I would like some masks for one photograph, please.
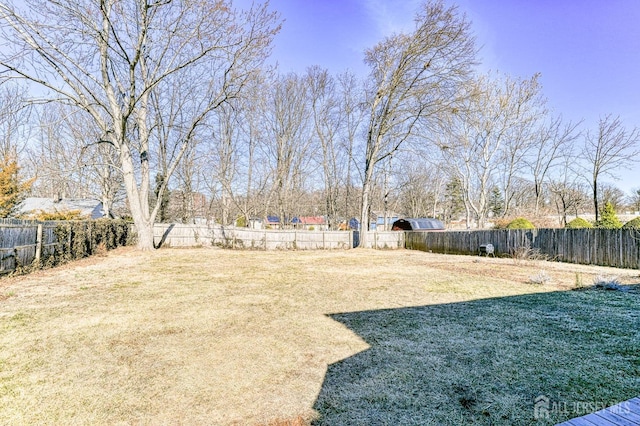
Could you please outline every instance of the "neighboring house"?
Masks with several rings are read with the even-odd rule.
[[[323,216],[298,216],[300,217],[295,217],[291,220],[291,224],[293,224],[296,229],[317,230],[328,230],[328,226]]]
[[[103,210],[103,206],[102,202],[90,199],[60,199],[48,198],[28,197],[20,205],[17,211],[17,215],[22,215],[37,214],[43,211],[49,213],[73,211],[79,211],[82,216],[93,219],[97,219],[105,217]]]
[[[254,229],[258,230],[263,229],[263,220],[257,217],[249,217],[247,225],[250,229]]]
[[[280,219],[278,216],[267,216],[265,222],[264,220],[264,224],[265,228],[270,229],[279,229],[281,228],[281,224]]]

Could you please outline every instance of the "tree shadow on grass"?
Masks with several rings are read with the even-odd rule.
[[[588,290],[534,294],[429,306],[333,314],[331,318],[345,325],[368,343],[371,348],[329,366],[321,390],[314,406],[319,415],[313,425],[465,425],[469,424],[506,425],[553,424],[597,410],[640,394],[640,296],[634,292]],[[534,415],[534,399],[542,397],[538,415]]]

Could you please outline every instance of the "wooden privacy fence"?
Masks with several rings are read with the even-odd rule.
[[[246,228],[228,227],[216,225],[168,224],[156,224],[154,228],[154,242],[157,247],[166,246],[175,247],[214,246],[233,248],[241,248],[267,250],[283,250],[298,249],[302,250],[317,249],[348,249],[353,247],[358,240],[358,232],[348,231],[315,231],[293,230],[257,230]],[[395,231],[373,232],[370,239],[369,248],[404,248],[404,233]]]
[[[100,249],[108,250],[131,242],[132,230],[131,225],[123,221],[104,220],[88,221],[26,221],[9,219],[0,221],[0,274],[10,273],[20,268],[47,265],[51,266],[68,260],[82,258],[93,254]]]
[[[640,269],[640,230],[576,229],[535,229],[533,230],[492,230],[433,232],[406,232],[405,248],[447,254],[478,254],[480,245],[493,244],[496,256],[513,256],[519,250],[531,250],[552,260],[573,263]]]
[[[20,266],[30,265],[35,262],[40,262],[43,257],[48,257],[55,251],[55,247],[58,243],[54,231],[57,225],[53,223],[49,224],[38,223],[26,224],[20,224],[14,223],[0,225],[0,274],[12,272]]]

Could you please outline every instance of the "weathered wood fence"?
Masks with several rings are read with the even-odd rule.
[[[19,224],[17,221],[13,223],[0,224],[0,274],[14,271],[17,267],[27,265],[40,261],[42,257],[48,257],[55,251],[55,247],[58,243],[54,231],[57,225],[53,223],[49,224],[39,223],[27,223]]]
[[[166,246],[175,247],[214,246],[233,248],[243,248],[265,250],[281,250],[298,249],[302,250],[321,249],[348,249],[354,247],[358,240],[358,232],[348,231],[316,231],[294,230],[257,230],[245,228],[229,227],[216,225],[166,224],[156,224],[154,228],[154,240],[157,247]],[[404,248],[404,233],[395,231],[373,232],[370,239],[369,248]]]
[[[405,241],[406,248],[410,249],[450,254],[478,254],[480,245],[491,243],[494,247],[496,256],[513,256],[524,250],[531,250],[533,254],[537,253],[553,260],[572,263],[597,265],[636,269],[640,269],[640,230],[576,229],[535,229],[533,230],[494,230],[431,232],[406,232]]]
[[[8,219],[2,219],[0,223],[0,274],[10,273],[20,268],[45,265],[54,265],[72,259],[76,259],[94,254],[102,244],[105,250],[111,249],[131,242],[131,225],[121,221],[35,221]]]

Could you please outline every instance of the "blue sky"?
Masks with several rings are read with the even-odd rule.
[[[482,70],[495,70],[525,79],[539,71],[544,94],[554,112],[574,121],[584,119],[583,128],[596,128],[599,117],[609,114],[620,116],[626,127],[640,126],[640,0],[446,0],[446,4],[455,5],[470,18],[480,51],[479,56]],[[340,72],[348,69],[363,76],[368,72],[362,61],[364,49],[373,46],[387,34],[413,28],[413,16],[422,1],[412,0],[270,0],[270,8],[280,12],[285,21],[281,32],[275,40],[272,61],[277,61],[281,72],[304,72],[308,66],[319,65],[333,72]],[[611,181],[626,191],[640,187],[640,164],[634,164],[632,171],[620,171],[620,181]]]

